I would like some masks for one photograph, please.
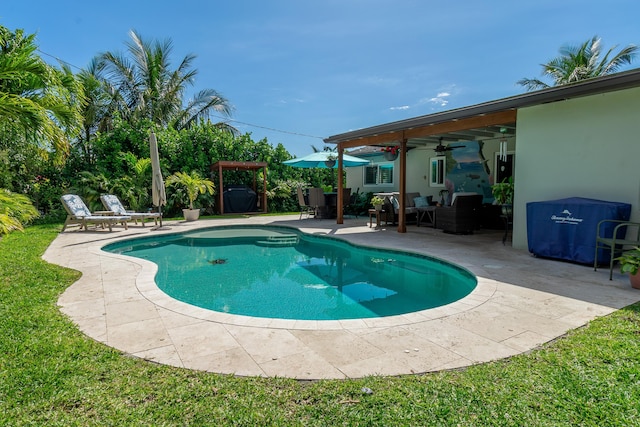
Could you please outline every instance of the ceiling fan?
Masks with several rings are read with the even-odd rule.
[[[439,154],[443,153],[447,151],[451,151],[457,148],[463,148],[463,146],[444,146],[442,143],[443,138],[441,137],[440,136],[438,145],[434,148],[434,151]]]

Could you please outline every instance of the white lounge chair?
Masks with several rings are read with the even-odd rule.
[[[156,226],[158,224],[158,220],[161,215],[159,212],[148,212],[144,213],[140,212],[128,211],[126,210],[117,196],[113,195],[102,195],[101,200],[103,204],[106,209],[112,211],[116,215],[120,215],[129,216],[133,219],[136,224],[139,219],[143,227],[145,226],[145,219],[149,218],[153,218]]]
[[[80,197],[72,194],[61,195],[62,204],[67,212],[67,217],[62,229],[63,233],[69,225],[76,224],[80,224],[80,229],[84,228],[86,232],[88,228],[88,224],[94,224],[107,225],[111,232],[113,224],[121,223],[128,230],[127,221],[131,219],[131,216],[115,215],[100,215],[92,214]]]

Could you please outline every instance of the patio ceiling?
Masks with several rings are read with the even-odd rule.
[[[400,144],[401,140],[406,139],[408,148],[426,147],[435,148],[441,140],[443,144],[461,141],[474,141],[495,140],[505,137],[514,137],[516,130],[516,110],[508,110],[501,112],[481,115],[420,126],[408,127],[402,130],[397,130],[378,133],[374,131],[368,135],[348,137],[342,141],[331,141],[331,137],[324,141],[338,144],[343,148],[352,148],[366,146],[380,146]]]

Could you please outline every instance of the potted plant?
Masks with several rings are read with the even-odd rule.
[[[371,204],[373,205],[375,209],[379,211],[382,210],[382,206],[384,203],[384,199],[378,196],[374,196],[371,200]]]
[[[504,181],[495,184],[491,186],[492,194],[494,198],[496,204],[502,206],[502,211],[503,215],[511,215],[512,211],[513,196],[514,192],[514,188],[513,177],[509,177],[502,180]]]
[[[640,247],[637,246],[633,249],[625,252],[619,257],[615,259],[620,263],[620,268],[622,273],[628,273],[631,285],[633,288],[640,289]]]
[[[194,203],[199,194],[203,194],[208,193],[213,196],[215,186],[213,182],[207,178],[203,178],[195,171],[193,171],[189,174],[182,172],[177,172],[167,178],[166,183],[167,186],[176,185],[183,188],[187,193],[189,201],[189,209],[183,209],[183,214],[186,221],[196,221],[199,217],[200,209],[194,209]]]

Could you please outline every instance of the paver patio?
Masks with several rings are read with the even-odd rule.
[[[59,308],[88,336],[128,354],[155,362],[179,367],[246,376],[275,376],[302,379],[331,379],[354,378],[372,375],[397,375],[427,372],[461,367],[511,356],[534,348],[592,320],[640,300],[640,291],[631,288],[626,277],[617,272],[609,282],[607,268],[594,272],[592,267],[533,257],[526,252],[503,246],[501,231],[479,231],[473,235],[450,235],[431,228],[408,226],[408,233],[398,233],[394,227],[368,228],[368,218],[347,218],[341,226],[332,220],[300,219],[296,216],[258,216],[230,219],[200,220],[196,222],[166,221],[162,231],[133,225],[127,230],[117,226],[112,233],[98,229],[86,232],[73,230],[62,233],[54,240],[43,256],[46,261],[81,271],[84,275],[59,297]],[[426,254],[459,264],[478,276],[478,287],[460,301],[438,308],[387,318],[337,321],[302,321],[238,316],[201,309],[173,299],[157,288],[154,281],[156,266],[147,261],[104,252],[99,248],[122,238],[187,231],[205,227],[233,224],[257,224],[294,226],[307,233],[324,233],[358,244],[406,250]]]

